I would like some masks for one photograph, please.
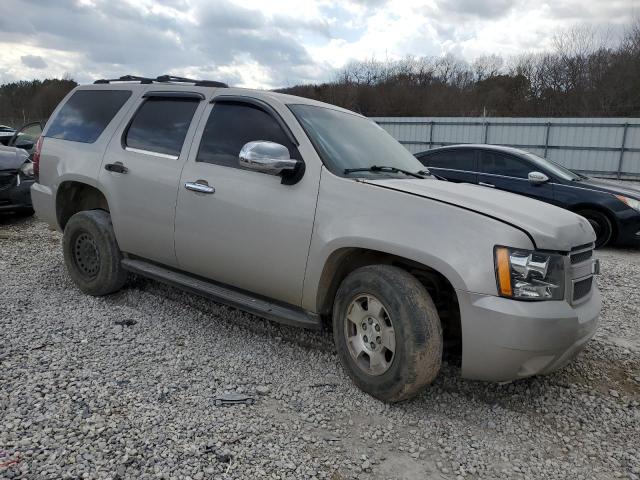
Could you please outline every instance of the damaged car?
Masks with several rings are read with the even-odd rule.
[[[32,158],[34,147],[42,131],[41,123],[37,122],[24,126],[15,133],[9,144],[14,146],[0,146],[0,213],[8,212],[29,215],[33,214],[30,189],[35,180]]]

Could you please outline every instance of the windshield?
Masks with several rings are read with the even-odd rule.
[[[531,153],[526,153],[525,156],[536,164],[549,171],[554,175],[562,179],[570,181],[576,181],[582,178],[581,176],[552,161],[543,158]]]
[[[374,177],[388,176],[396,178],[409,178],[404,173],[383,170],[343,173],[347,169],[365,169],[375,166],[393,167],[411,172],[418,172],[426,169],[415,157],[375,122],[360,116],[323,107],[297,104],[299,105],[288,105],[305,130],[325,164],[336,175],[345,176]]]

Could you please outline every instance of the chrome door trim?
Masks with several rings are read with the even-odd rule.
[[[136,153],[144,154],[152,156],[174,160],[176,160],[180,157],[176,155],[171,155],[147,150],[134,148],[133,147],[125,146],[125,150],[128,151]]]

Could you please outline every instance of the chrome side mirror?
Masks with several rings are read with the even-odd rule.
[[[277,143],[268,141],[253,141],[245,144],[242,148],[239,154],[239,164],[243,168],[273,175],[278,175],[287,171],[292,171],[298,166],[298,161],[290,158],[290,154],[287,147]]]
[[[528,181],[533,185],[540,185],[549,181],[549,177],[543,173],[535,171],[528,173]]]

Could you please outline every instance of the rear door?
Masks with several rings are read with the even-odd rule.
[[[551,182],[540,184],[533,184],[528,181],[528,173],[535,171],[540,171],[532,163],[523,158],[506,153],[489,150],[480,150],[479,160],[480,170],[478,179],[480,184],[492,188],[508,191],[551,203],[553,203],[553,187]]]
[[[176,200],[179,180],[183,165],[188,154],[196,123],[204,95],[194,92],[182,92],[150,91],[145,94],[129,122],[118,130],[112,139],[104,157],[99,179],[110,206],[113,225],[120,248],[124,251],[171,266],[176,264],[173,234]]]
[[[443,177],[450,181],[455,182],[477,183],[477,150],[468,148],[466,149],[448,149],[427,154],[417,159],[427,167],[435,174]]]

